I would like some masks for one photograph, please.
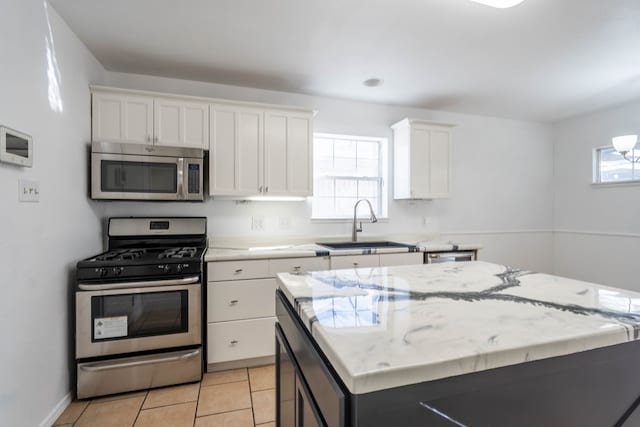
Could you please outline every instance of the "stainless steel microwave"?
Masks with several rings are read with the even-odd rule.
[[[192,201],[203,201],[203,168],[204,150],[195,148],[166,147],[151,145],[98,142],[93,142],[91,152],[91,199],[122,200]]]

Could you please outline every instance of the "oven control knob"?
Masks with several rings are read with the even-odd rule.
[[[105,268],[99,268],[96,270],[100,277],[104,277],[107,276],[108,272],[109,271]]]
[[[124,268],[122,267],[114,267],[113,269],[113,273],[116,277],[117,276],[121,275],[124,270]]]
[[[182,272],[184,269],[189,267],[189,264],[178,264],[177,267],[177,272]]]
[[[159,265],[158,267],[161,271],[165,273],[169,273],[170,271],[170,265],[166,264],[164,265]]]

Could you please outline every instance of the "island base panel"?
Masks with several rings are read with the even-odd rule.
[[[468,374],[362,394],[353,394],[348,391],[308,332],[283,294],[277,291],[278,341],[276,359],[278,373],[277,392],[280,426],[325,425],[329,426],[374,427],[400,425],[408,427],[430,427],[481,426],[504,427],[574,426],[587,427],[639,427],[629,423],[640,418],[640,410],[634,412],[634,405],[640,394],[640,342],[634,342]],[[319,423],[300,422],[296,415],[304,411],[295,409],[300,406],[300,382],[307,400],[318,413]],[[321,408],[338,401],[340,406],[328,411]],[[337,398],[327,387],[328,383],[337,388]],[[332,381],[322,377],[326,375],[333,376]]]

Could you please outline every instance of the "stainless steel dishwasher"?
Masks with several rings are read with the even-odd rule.
[[[454,251],[432,252],[425,252],[424,257],[424,263],[427,264],[450,262],[473,261],[477,260],[477,250],[469,250],[467,251]]]

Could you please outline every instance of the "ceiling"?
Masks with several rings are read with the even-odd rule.
[[[496,9],[465,0],[51,0],[57,11],[108,70],[178,78],[406,106],[553,122],[640,97],[640,0],[529,0],[511,9]],[[363,81],[374,77],[384,79],[382,87],[365,87]]]

